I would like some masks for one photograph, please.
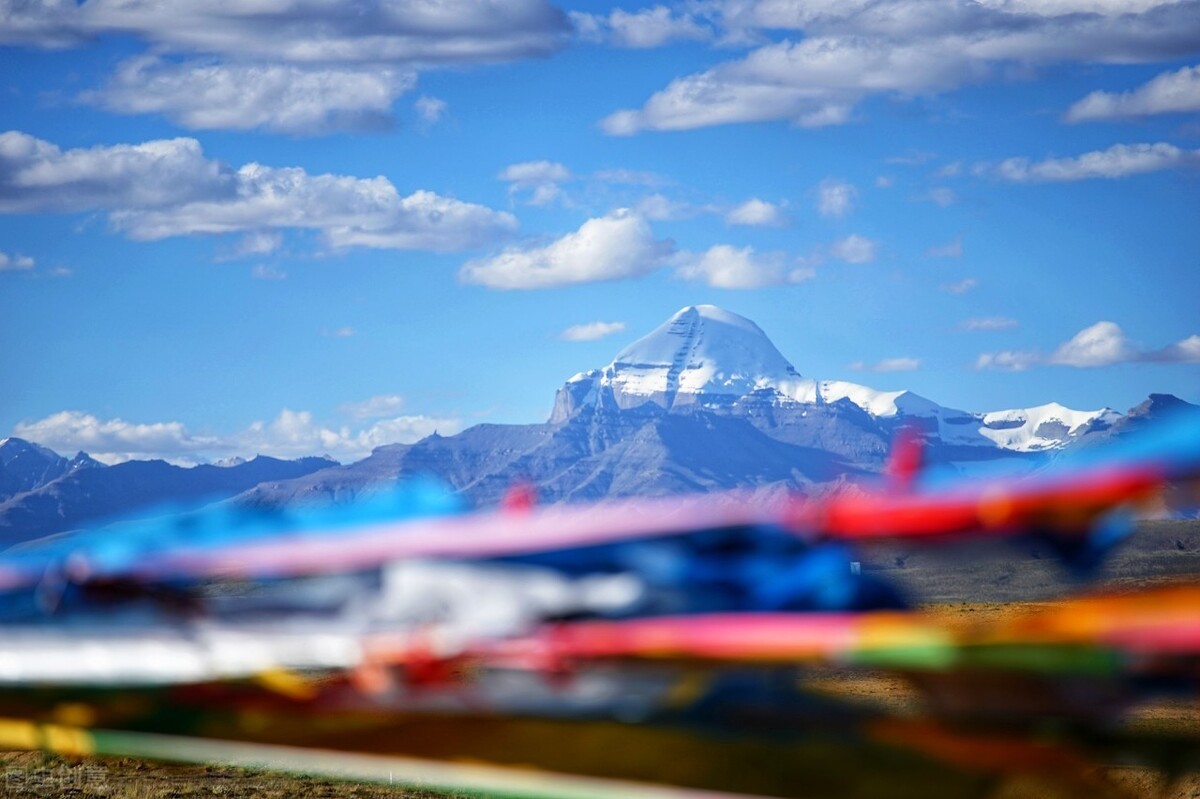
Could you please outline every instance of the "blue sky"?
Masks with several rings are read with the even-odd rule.
[[[1161,390],[1200,403],[1200,2],[1102,0],[687,0],[675,4],[363,0],[350,7],[321,0],[232,1],[213,11],[181,0],[0,1],[0,431],[36,439],[61,451],[188,461],[256,453],[359,457],[373,446],[486,422],[542,421],[558,386],[574,372],[595,367],[685,304],[714,303],[755,319],[802,374],[915,391],[949,406],[981,411],[1058,401],[1076,408],[1128,407]]]

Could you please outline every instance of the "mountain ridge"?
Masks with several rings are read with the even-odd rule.
[[[1171,395],[1153,394],[1125,415],[1108,408],[1081,412],[1053,402],[1029,408],[974,413],[947,407],[908,390],[884,391],[844,381],[820,380],[800,374],[753,321],[714,306],[685,307],[649,333],[621,350],[607,366],[574,374],[557,391],[549,420],[534,424],[478,424],[452,436],[431,435],[414,443],[383,445],[363,459],[344,465],[318,458],[284,461],[261,457],[183,469],[158,461],[133,461],[106,467],[80,453],[72,462],[41,446],[11,438],[0,443],[0,494],[0,542],[46,534],[124,514],[145,513],[164,502],[230,501],[264,509],[299,502],[346,502],[405,478],[431,474],[477,505],[497,504],[515,484],[532,485],[543,502],[585,501],[617,496],[658,495],[739,488],[755,491],[819,491],[828,485],[882,474],[895,436],[906,427],[923,438],[927,460],[967,473],[1026,472],[1053,454],[1122,437],[1166,414],[1197,407]]]

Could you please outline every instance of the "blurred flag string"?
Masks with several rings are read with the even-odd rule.
[[[0,554],[0,748],[229,763],[502,796],[989,796],[1000,778],[1030,774],[1051,778],[1062,795],[1120,795],[1119,788],[1096,777],[1103,765],[1137,765],[1170,777],[1200,770],[1200,582],[1158,582],[1100,594],[1087,589],[1097,570],[1147,514],[1194,512],[1200,469],[1200,418],[1185,415],[1112,444],[1057,459],[1028,477],[981,480],[923,466],[919,431],[904,432],[884,481],[809,497],[760,498],[739,493],[539,507],[533,487],[517,486],[498,510],[467,512],[452,493],[431,482],[412,482],[352,505],[263,511],[226,505],[62,535]],[[978,541],[1043,544],[1064,567],[1063,596],[971,620],[935,606],[877,569],[862,569],[863,549],[883,541],[933,549]]]

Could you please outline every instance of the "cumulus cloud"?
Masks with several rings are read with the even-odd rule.
[[[1047,354],[1036,351],[1008,351],[981,354],[976,361],[977,369],[994,369],[1021,371],[1037,365],[1059,365],[1080,368],[1090,368],[1137,362],[1182,363],[1200,363],[1200,335],[1193,335],[1160,349],[1145,349],[1134,344],[1116,322],[1102,321],[1082,330]]]
[[[963,256],[963,249],[961,236],[954,239],[941,245],[936,245],[931,247],[926,250],[926,255],[930,257],[949,258],[957,258]]]
[[[566,341],[577,342],[598,340],[622,331],[626,330],[626,323],[621,321],[611,322],[597,321],[593,322],[570,326],[561,332],[559,337]]]
[[[859,361],[850,364],[849,368],[858,371],[889,372],[912,371],[920,367],[920,359],[909,357],[896,357],[884,359],[874,364],[869,364]]]
[[[725,218],[728,224],[750,226],[766,226],[777,227],[786,225],[788,220],[780,206],[757,198],[751,198],[728,212]]]
[[[642,49],[658,47],[676,40],[703,40],[711,37],[713,33],[692,14],[678,13],[662,4],[653,7],[631,12],[616,8],[606,16],[581,12],[570,14],[577,31],[582,38],[594,41],[606,41],[618,47]]]
[[[752,289],[798,283],[813,277],[814,273],[810,267],[794,265],[786,254],[778,252],[758,253],[750,246],[738,248],[728,245],[715,245],[699,255],[683,255],[677,273],[683,279],[701,281],[714,288],[729,289]]]
[[[1142,359],[1151,362],[1176,363],[1200,363],[1200,335],[1194,334],[1162,349],[1143,353]]]
[[[786,30],[804,38],[765,43],[745,56],[675,80],[649,98],[640,108],[622,109],[603,120],[603,128],[612,135],[628,135],[647,130],[678,130],[725,124],[783,120],[802,126],[838,125],[850,120],[857,105],[867,96],[881,94],[904,98],[953,90],[966,85],[1005,78],[1013,70],[1065,63],[1157,62],[1197,53],[1194,0],[1133,6],[1114,4],[1112,13],[1101,13],[1099,3],[1056,4],[1027,2],[929,3],[900,0],[801,3],[784,0],[719,0],[713,4],[726,40],[754,42],[767,30]]]
[[[398,416],[379,420],[367,427],[357,429],[345,426],[334,428],[318,423],[309,411],[295,411],[285,408],[270,422],[254,422],[247,429],[223,441],[227,452],[242,455],[252,453],[288,458],[327,454],[343,462],[361,459],[377,447],[395,443],[412,443],[435,432],[453,435],[462,429],[461,421],[454,418],[440,418],[421,415]]]
[[[89,0],[79,5],[69,0],[5,0],[0,6],[0,27],[7,41],[54,45],[107,33],[134,35],[163,49],[295,63],[333,63],[337,62],[447,64],[482,63],[546,55],[560,48],[570,34],[567,16],[545,0],[438,0],[362,0],[349,14],[343,4],[329,0],[281,0],[267,4],[250,0],[200,4],[186,0]]]
[[[853,234],[830,245],[830,254],[837,259],[853,264],[862,264],[875,260],[877,247],[875,242],[858,234]]]
[[[524,194],[529,205],[542,206],[564,198],[561,184],[573,179],[573,175],[569,169],[561,163],[544,160],[511,164],[499,173],[498,178],[509,183],[509,196]]]
[[[329,427],[318,423],[310,412],[285,409],[269,422],[259,421],[232,435],[196,434],[180,422],[133,423],[117,418],[105,419],[80,411],[63,411],[35,421],[23,421],[13,428],[12,435],[34,441],[61,453],[87,452],[100,461],[111,464],[133,459],[161,459],[186,465],[232,456],[248,457],[259,454],[283,458],[291,458],[327,454],[343,461],[359,460],[376,447],[393,443],[411,443],[436,431],[452,435],[462,429],[461,419],[418,415],[394,416],[377,421],[366,427]]]
[[[1088,367],[1108,365],[1134,359],[1136,352],[1119,326],[1112,322],[1102,321],[1081,331],[1068,341],[1060,345],[1050,357],[1050,362],[1077,367]]]
[[[17,131],[0,132],[0,213],[68,212],[101,209],[142,209],[176,205],[211,198],[226,197],[233,193],[233,175],[227,167],[204,157],[198,140],[186,138],[63,150],[51,143]]]
[[[548,56],[569,42],[572,27],[565,13],[546,0],[361,0],[350,10],[334,0],[231,0],[219,3],[199,3],[181,0],[0,0],[0,43],[63,47],[110,35],[138,37],[154,54],[201,55],[221,61],[167,63],[153,56],[124,64],[106,88],[88,95],[91,101],[120,113],[162,113],[190,128],[258,128],[310,135],[350,129],[375,128],[391,123],[391,102],[413,85],[415,70]]]
[[[82,39],[83,33],[74,21],[77,15],[76,0],[0,0],[0,44],[27,44],[50,48],[64,47],[77,43]]]
[[[416,84],[415,73],[391,68],[335,68],[290,65],[201,62],[172,63],[155,56],[134,58],[119,65],[105,88],[83,93],[82,100],[114,112],[130,114],[161,113],[186,129],[258,129],[311,136],[338,130],[374,130],[390,128],[392,103]]]
[[[105,462],[116,462],[133,458],[163,458],[172,460],[189,457],[219,445],[219,438],[192,434],[181,422],[131,423],[118,418],[102,420],[92,414],[76,411],[61,411],[39,420],[19,422],[13,429],[12,435],[39,443],[61,453],[72,453],[82,450]]]
[[[842,218],[852,211],[858,194],[857,189],[851,184],[830,178],[826,178],[818,185],[818,210],[821,216],[829,218]]]
[[[1167,143],[1116,144],[1103,151],[1092,151],[1075,157],[1051,158],[1036,162],[1024,157],[1010,158],[995,165],[977,164],[974,170],[976,174],[993,176],[1006,181],[1022,183],[1069,182],[1092,179],[1114,179],[1180,167],[1200,164],[1200,150],[1186,150]]]
[[[1136,89],[1121,93],[1095,91],[1073,104],[1063,116],[1066,122],[1078,122],[1130,118],[1173,113],[1186,113],[1200,111],[1200,66],[1192,66],[1161,74]]]
[[[387,177],[363,178],[325,174],[311,175],[301,168],[274,168],[251,162],[236,170],[205,157],[197,140],[186,138],[66,150],[21,132],[0,133],[0,213],[105,211],[113,227],[134,239],[153,240],[189,234],[219,234],[304,229],[319,230],[331,247],[365,247],[443,251],[471,249],[496,242],[513,232],[518,224],[512,215],[421,190],[402,197]]]
[[[0,271],[16,271],[33,269],[35,265],[35,260],[31,257],[18,254],[10,254],[0,250]]]
[[[1018,326],[1017,320],[1008,317],[998,316],[991,317],[977,317],[966,320],[960,325],[960,329],[967,331],[977,332],[982,331],[996,331],[1012,329]]]
[[[642,276],[662,266],[674,251],[674,241],[656,239],[644,218],[627,209],[619,209],[605,216],[589,219],[577,230],[547,244],[511,247],[494,256],[470,261],[459,271],[462,280],[496,289],[535,289]]]

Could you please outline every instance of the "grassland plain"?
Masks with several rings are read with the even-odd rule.
[[[978,624],[1047,606],[1063,595],[1083,589],[1117,592],[1200,578],[1200,521],[1145,521],[1086,584],[1072,581],[1043,541],[1002,546],[976,545],[930,548],[891,544],[874,546],[863,553],[862,568],[892,578],[949,625]],[[0,753],[0,795],[17,799],[190,799],[209,796],[230,799],[289,799],[293,797],[318,797],[329,799],[451,799],[456,795],[394,785],[348,782],[235,768],[151,763],[131,759],[67,758],[35,752]],[[805,679],[806,687],[901,714],[919,709],[920,697],[913,687],[898,677],[869,671],[827,668],[812,670]],[[1158,797],[1165,799],[1200,799],[1200,773],[1168,776],[1147,768],[1109,766],[1096,771],[1093,796]],[[1149,728],[1184,729],[1200,733],[1200,709],[1193,703],[1159,703],[1138,708],[1128,723]],[[982,799],[1065,799],[1080,794],[1055,782],[1033,777],[998,778]]]

